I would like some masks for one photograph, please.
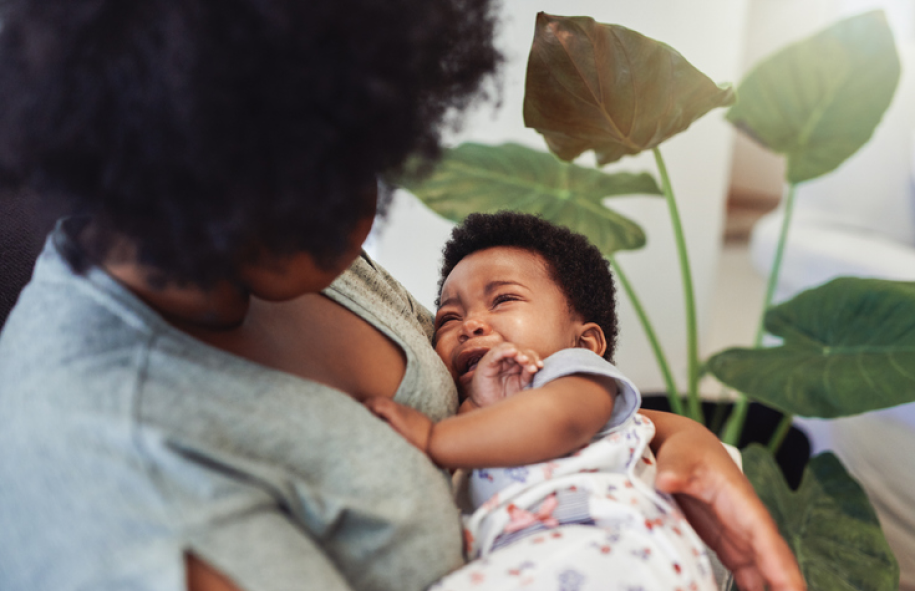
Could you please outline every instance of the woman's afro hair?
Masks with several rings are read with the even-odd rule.
[[[140,261],[160,270],[170,280],[200,284],[236,278],[239,265],[267,252],[278,255],[307,251],[327,267],[343,252],[356,221],[373,212],[376,178],[397,174],[410,155],[431,161],[440,153],[440,126],[474,99],[501,59],[493,44],[495,17],[489,0],[1,0],[0,11],[0,180],[15,188],[28,189],[63,206],[67,212],[90,214],[102,230],[92,256],[104,256],[119,235],[129,237],[138,247]]]
[[[540,255],[546,263],[551,277],[565,295],[570,309],[580,315],[584,321],[599,324],[607,341],[606,359],[612,362],[618,333],[614,283],[608,262],[599,251],[586,237],[533,215],[507,211],[492,214],[471,214],[453,232],[443,251],[443,262],[439,283],[439,298],[445,280],[460,261],[475,252],[496,247],[511,247],[523,249]]]

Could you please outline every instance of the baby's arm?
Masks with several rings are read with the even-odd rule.
[[[565,455],[585,445],[606,423],[611,415],[616,391],[616,383],[611,379],[582,374],[576,374],[556,379],[539,388],[526,390],[479,410],[449,418],[434,424],[420,412],[398,404],[387,398],[370,398],[365,404],[440,466],[450,469],[516,466],[544,461]]]

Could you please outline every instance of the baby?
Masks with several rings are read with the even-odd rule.
[[[533,216],[504,212],[492,215],[474,214],[455,230],[445,250],[435,330],[435,348],[455,380],[463,401],[458,415],[435,424],[419,412],[385,399],[369,399],[367,406],[444,469],[470,468],[469,495],[473,511],[465,517],[465,535],[469,559],[479,559],[439,582],[435,589],[548,589],[583,591],[587,589],[710,590],[717,588],[704,547],[671,498],[654,490],[655,462],[648,445],[654,434],[654,424],[637,413],[641,394],[611,363],[617,330],[613,281],[606,259],[584,237]]]

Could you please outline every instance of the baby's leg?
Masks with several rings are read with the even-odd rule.
[[[594,526],[567,525],[528,536],[493,552],[444,578],[430,589],[437,591],[483,590],[487,591],[536,590],[571,591],[629,591],[635,589],[643,591],[714,591],[716,587],[711,573],[696,570],[696,556],[677,557],[665,540],[666,534],[649,527],[626,527],[610,530]]]

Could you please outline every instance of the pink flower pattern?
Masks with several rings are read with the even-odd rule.
[[[647,444],[655,432],[651,421],[637,414],[619,428],[564,458],[519,468],[478,471],[470,477],[472,499],[474,486],[479,487],[475,513],[465,520],[468,555],[476,560],[431,587],[437,591],[539,589],[554,591],[715,591],[716,587],[705,549],[670,497],[654,491],[655,461]],[[568,519],[576,510],[585,513],[588,525]],[[638,562],[645,567],[632,568]]]

